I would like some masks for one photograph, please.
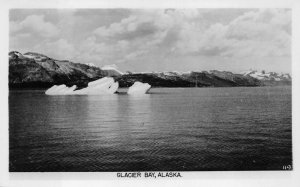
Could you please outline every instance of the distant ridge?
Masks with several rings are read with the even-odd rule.
[[[17,51],[11,51],[9,54],[9,88],[48,88],[56,84],[76,85],[79,87],[85,87],[88,82],[107,76],[114,77],[116,81],[119,81],[120,87],[127,87],[132,85],[135,81],[146,82],[155,87],[196,87],[220,87],[253,86],[262,86],[291,85],[291,76],[288,74],[280,74],[273,72],[268,73],[264,72],[251,71],[238,74],[227,71],[220,71],[216,70],[196,72],[180,72],[174,71],[166,72],[124,73],[118,70],[116,66],[113,65],[100,68],[92,64],[86,64],[76,63],[66,60],[59,60],[53,59],[45,55],[38,53],[29,52],[22,54]]]

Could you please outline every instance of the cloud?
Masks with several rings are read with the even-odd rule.
[[[259,57],[276,56],[290,56],[290,36],[291,14],[290,10],[284,9],[275,9],[253,10],[247,12],[226,23],[212,23],[204,28],[201,12],[196,9],[180,10],[169,9],[167,10],[134,10],[131,15],[118,22],[113,23],[108,26],[103,26],[94,30],[94,33],[100,42],[117,44],[119,40],[125,41],[129,41],[129,49],[135,50],[128,53],[131,58],[137,56],[129,54],[141,53],[141,55],[149,53],[158,49],[162,52],[172,52],[177,55],[192,55],[215,56],[240,57],[255,56]]]
[[[144,64],[150,62],[160,65],[167,61],[171,62],[175,59],[182,59],[189,58],[198,62],[202,57],[206,59],[212,58],[219,59],[249,59],[249,57],[256,57],[261,59],[267,57],[290,57],[291,49],[291,9],[285,9],[225,9],[165,9],[132,9],[100,10],[96,9],[91,11],[76,10],[72,11],[50,11],[46,13],[31,11],[21,16],[15,16],[10,22],[10,45],[15,51],[19,48],[29,51],[41,52],[59,59],[68,59],[78,62],[85,63],[89,62],[100,65],[119,63],[127,64],[132,63]]]
[[[280,10],[274,9],[270,10],[264,10],[250,11],[238,17],[227,24],[222,24],[218,23],[211,25],[208,29],[201,32],[197,32],[197,28],[190,24],[188,29],[181,29],[181,36],[176,45],[176,52],[186,54],[191,53],[203,55],[238,57],[256,56],[260,57],[275,56],[289,56],[291,51],[290,46],[291,37],[289,32],[290,28],[290,22],[291,18],[289,10]]]
[[[45,37],[50,37],[57,36],[59,32],[59,29],[53,24],[44,20],[44,15],[28,15],[23,21],[19,22],[11,22],[10,25],[10,31],[13,33],[17,32],[22,33],[26,32],[28,33],[32,33]]]
[[[184,29],[184,27],[189,20],[195,19],[198,15],[198,10],[165,10],[160,9],[156,10],[133,10],[129,16],[119,21],[106,26],[102,26],[94,30],[93,33],[95,35],[94,46],[100,43],[105,46],[105,51],[109,50],[114,57],[115,58],[121,57],[117,60],[120,62],[124,62],[129,60],[133,60],[146,54],[156,52],[162,49],[162,51],[171,50],[172,45],[178,40],[179,34],[178,29]]]
[[[113,23],[107,27],[103,26],[96,29],[95,30],[94,32],[97,36],[102,37],[106,37],[122,40],[127,39],[125,40],[130,40],[147,36],[152,34],[156,32],[157,31],[157,27],[153,24],[153,19],[147,15],[137,17],[137,15],[131,15],[117,23]]]
[[[264,10],[254,11],[245,14],[232,21],[226,28],[226,37],[228,49],[223,55],[235,56],[234,52],[241,56],[253,56],[251,55],[260,56],[290,56],[291,50],[291,37],[289,32],[291,25],[291,13],[289,10],[269,9]]]
[[[73,59],[75,54],[76,54],[76,50],[74,46],[71,43],[64,39],[58,39],[58,40],[51,42],[46,42],[42,44],[37,44],[39,45],[34,46],[33,50],[36,51],[40,52],[54,58],[59,59],[63,59],[68,60]]]
[[[108,26],[103,26],[98,28],[94,30],[94,34],[96,34],[99,38],[104,37],[109,37],[109,39],[114,39],[133,40],[137,38],[141,38],[150,36],[155,35],[160,32],[166,32],[178,28],[185,25],[184,23],[198,16],[198,9],[188,10],[170,10],[172,9],[166,10],[159,9],[157,10],[132,10],[132,14],[118,22],[113,23]]]

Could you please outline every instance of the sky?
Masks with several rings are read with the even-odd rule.
[[[157,71],[188,71],[221,70],[239,72],[250,70],[261,70],[291,73],[291,9],[285,9],[11,9],[9,19],[9,51],[15,50],[22,53],[31,52],[37,52],[59,60],[68,60],[79,63],[92,63],[99,67],[114,64],[122,71],[142,72]]]

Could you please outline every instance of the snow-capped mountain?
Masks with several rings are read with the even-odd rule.
[[[267,72],[263,71],[259,72],[255,70],[251,70],[249,71],[243,72],[241,73],[245,76],[250,76],[259,80],[266,81],[289,81],[291,80],[291,76],[287,73],[281,73],[271,72]]]
[[[114,71],[118,74],[121,75],[125,74],[119,70],[118,69],[117,65],[113,64],[111,65],[106,65],[101,67],[102,70],[113,71]]]
[[[24,57],[33,59],[39,61],[43,61],[49,59],[50,59],[50,58],[42,54],[32,52],[28,52],[23,54]]]
[[[95,64],[91,63],[85,63],[85,65],[87,65],[91,67],[97,67]]]
[[[173,71],[149,72],[130,72],[124,73],[118,70],[117,65],[106,65],[100,68],[90,64],[75,63],[67,60],[59,60],[53,59],[42,54],[30,52],[23,54],[16,51],[9,52],[9,84],[10,88],[17,88],[34,87],[38,88],[45,87],[43,88],[50,87],[56,84],[75,85],[79,87],[87,86],[88,82],[93,81],[106,76],[114,77],[115,80],[119,82],[120,87],[129,87],[136,81],[149,83],[152,87],[225,87],[248,86],[262,86],[287,85],[291,85],[291,76],[288,74],[281,74],[273,72],[266,73],[266,72],[251,71],[240,73],[234,73],[227,71],[214,70],[208,71],[191,71],[187,72]]]
[[[56,84],[63,84],[70,85],[85,86],[88,82],[107,76],[115,76],[114,72],[103,70],[98,67],[90,66],[84,64],[78,63],[74,63],[70,61],[66,60],[59,60],[53,59],[41,54],[37,53],[30,52],[23,54],[16,51],[9,52],[9,86],[12,87],[22,88],[25,87],[37,87],[39,88],[52,86]]]
[[[9,52],[9,59],[17,57],[22,57],[23,56],[20,52],[16,51],[13,51]]]

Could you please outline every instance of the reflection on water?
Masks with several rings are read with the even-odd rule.
[[[121,94],[117,95],[89,96],[45,96],[42,91],[11,91],[9,97],[10,171],[106,171],[171,170],[241,170],[282,169],[282,165],[292,165],[291,148],[291,87],[281,87],[265,88],[197,88],[186,89],[178,88],[174,89],[160,88],[151,90],[151,94],[140,96]]]

